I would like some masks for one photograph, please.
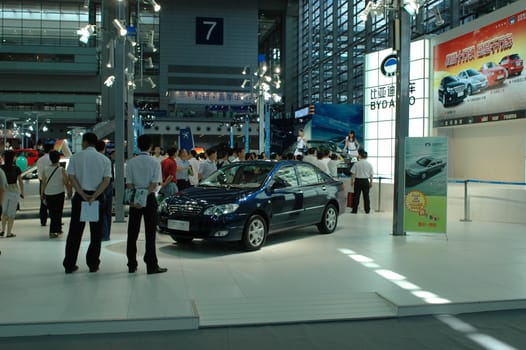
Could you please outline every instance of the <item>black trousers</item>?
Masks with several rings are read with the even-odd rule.
[[[189,180],[178,179],[177,182],[177,186],[179,191],[181,191],[187,188],[191,187]]]
[[[157,212],[157,201],[154,193],[150,193],[147,198],[147,203],[145,207],[140,208],[130,207],[129,211],[127,235],[127,249],[128,267],[133,268],[137,268],[137,241],[141,225],[141,220],[144,216],[145,236],[145,254],[143,259],[147,266],[148,271],[156,269],[158,266],[158,262],[156,254],[156,246],[155,242],[156,238]]]
[[[370,213],[370,199],[369,194],[370,186],[369,179],[365,178],[355,178],[353,201],[352,212],[356,214],[360,201],[360,196],[363,192],[364,204],[364,208],[366,213]]]
[[[80,217],[82,197],[76,192],[72,199],[72,204],[70,224],[66,242],[65,257],[63,261],[63,265],[66,270],[71,269],[76,265],[80,246],[84,229],[86,223],[80,221]],[[98,268],[100,261],[99,256],[100,258],[102,231],[100,217],[102,217],[104,208],[100,196],[99,199],[99,221],[95,222],[89,222],[90,230],[90,243],[86,255],[86,262],[89,268],[92,269]],[[84,191],[89,195],[94,193],[96,191]]]
[[[50,224],[49,229],[49,233],[62,233],[62,220],[64,204],[65,194],[64,192],[58,194],[52,195],[46,195],[47,207],[49,211]]]
[[[44,201],[40,200],[39,216],[41,225],[44,226],[45,226],[47,221],[48,215],[48,208]],[[41,193],[42,182],[43,181],[39,180],[39,193]],[[59,232],[61,231],[57,231],[55,232]]]

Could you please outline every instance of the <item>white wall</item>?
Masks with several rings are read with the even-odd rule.
[[[483,124],[476,124],[451,128],[442,128],[434,129],[437,136],[449,136],[449,161],[448,166],[450,179],[467,179],[524,182],[526,178],[525,170],[526,130],[526,120],[515,120]]]

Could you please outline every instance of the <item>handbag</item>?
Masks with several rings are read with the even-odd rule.
[[[58,168],[59,167],[55,167],[55,168],[49,177],[46,182],[46,186],[48,185],[51,178],[54,174]],[[46,207],[47,205],[47,200],[44,198],[42,201],[42,202]],[[45,197],[45,194],[44,195]]]

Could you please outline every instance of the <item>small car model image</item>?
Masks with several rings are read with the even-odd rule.
[[[465,70],[460,71],[457,75],[458,80],[466,85],[466,95],[469,96],[475,93],[480,92],[488,87],[488,80],[485,75],[474,69],[470,68]]]
[[[489,87],[495,86],[503,84],[508,76],[507,70],[503,66],[499,65],[494,62],[488,62],[483,64],[479,71],[487,77]]]
[[[464,100],[466,96],[465,89],[465,84],[461,82],[454,76],[448,75],[441,80],[438,90],[438,98],[441,102],[444,107],[455,105],[460,103]]]
[[[519,55],[520,54],[515,54],[517,53],[505,56],[500,60],[499,64],[507,70],[508,74],[508,76],[515,75],[519,75],[522,73],[523,69],[523,61]]]
[[[158,210],[158,225],[160,233],[170,235],[177,243],[189,243],[195,238],[199,239],[221,241],[239,241],[245,251],[258,250],[263,246],[269,233],[288,231],[305,226],[316,225],[320,233],[327,234],[334,232],[338,223],[338,216],[345,212],[346,195],[343,183],[331,177],[312,164],[299,161],[245,161],[232,163],[221,168],[202,181],[198,186],[186,189],[161,201]]]
[[[410,178],[423,180],[441,171],[447,164],[441,159],[436,158],[431,156],[425,156],[420,158],[415,162],[406,166],[406,175]]]

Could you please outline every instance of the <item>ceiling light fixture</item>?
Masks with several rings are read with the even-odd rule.
[[[132,52],[128,52],[127,56],[134,62],[132,63],[136,63],[138,60],[137,56],[136,58],[135,56]]]
[[[144,60],[146,60],[147,68],[152,69],[154,68],[152,57],[149,57]]]
[[[78,30],[77,31],[77,35],[79,35],[79,41],[85,44],[87,44],[89,40],[89,39],[94,32],[95,28],[95,26],[90,24],[88,24]]]
[[[154,12],[159,12],[161,10],[161,6],[154,0],[150,0],[150,2],[153,8]]]
[[[127,34],[127,30],[126,28],[119,19],[115,18],[113,21],[113,24],[115,28],[119,31],[119,35],[122,36],[126,36]]]
[[[105,80],[104,85],[108,87],[111,87],[113,84],[115,80],[115,76],[113,75],[110,76]]]
[[[108,61],[106,65],[107,68],[113,68],[114,64],[114,41],[112,40],[110,40],[106,46],[108,49]]]
[[[147,46],[154,52],[158,51],[154,44],[155,32],[154,30],[150,30],[148,34],[148,41]]]

